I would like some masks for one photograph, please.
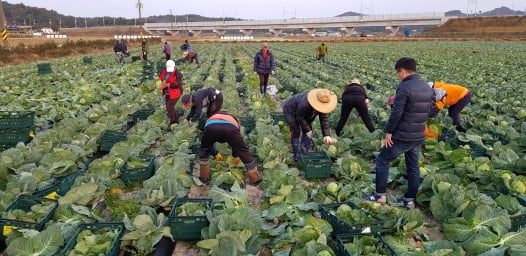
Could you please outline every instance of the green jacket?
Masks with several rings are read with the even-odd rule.
[[[326,55],[328,54],[328,50],[327,45],[320,45],[317,50],[317,53],[321,55]]]

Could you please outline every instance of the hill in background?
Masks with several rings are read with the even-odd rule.
[[[526,12],[520,11],[516,11],[504,6],[503,7],[497,8],[493,10],[485,12],[481,12],[475,15],[473,14],[466,14],[459,10],[453,10],[445,12],[445,16],[454,16],[458,17],[475,16],[515,16],[526,15]],[[365,14],[358,13],[350,11],[349,11],[336,16],[336,17],[351,16],[364,16]]]

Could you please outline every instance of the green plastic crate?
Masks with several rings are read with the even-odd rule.
[[[243,70],[241,66],[236,66],[235,69],[236,74],[237,73],[242,72],[242,70]]]
[[[16,146],[18,142],[0,142],[0,152],[1,152],[8,149]]]
[[[60,255],[68,255],[69,252],[75,248],[77,242],[77,238],[80,233],[85,230],[90,230],[94,231],[102,229],[105,229],[109,231],[114,230],[118,230],[118,235],[112,240],[111,245],[107,252],[106,252],[105,256],[115,256],[119,255],[120,251],[120,240],[124,233],[125,227],[123,223],[89,223],[87,224],[82,224],[77,232],[71,237],[70,237],[65,246],[61,251]]]
[[[16,197],[15,200],[3,211],[5,212],[16,209],[19,209],[25,211],[30,211],[31,207],[36,204],[40,204],[43,202],[49,202],[55,204],[51,209],[40,221],[35,223],[31,222],[16,220],[0,218],[0,230],[2,230],[2,236],[5,236],[8,227],[21,228],[28,229],[32,229],[40,231],[44,229],[45,224],[50,220],[54,212],[58,206],[58,202],[56,200],[33,196],[29,195],[21,194]]]
[[[92,57],[83,57],[83,64],[92,64],[93,62]]]
[[[283,113],[281,112],[271,112],[270,114],[273,120],[273,124],[282,126],[283,125],[287,125],[287,122]]]
[[[301,160],[303,167],[305,178],[309,179],[310,178],[326,178],[331,176],[332,171],[331,167],[332,165],[332,161],[328,154],[324,152],[309,152],[301,155]]]
[[[320,206],[320,210],[321,218],[329,222],[333,228],[332,236],[336,237],[337,235],[346,234],[381,233],[383,230],[384,221],[380,218],[351,202],[346,202],[344,203],[339,203],[327,204]],[[353,209],[359,209],[367,215],[376,220],[371,222],[365,223],[348,223],[342,220],[335,215],[331,213],[331,210],[335,210],[343,204],[346,204]]]
[[[378,242],[383,246],[385,254],[381,254],[384,255],[393,256],[397,256],[396,252],[393,249],[383,238],[381,235],[375,234],[356,234],[352,235],[338,235],[336,238],[338,245],[339,250],[339,254],[337,255],[344,256],[352,256],[354,255],[350,253],[345,246],[346,245],[344,244],[351,243],[356,239],[360,237],[371,236],[372,236],[380,241]]]
[[[136,111],[132,114],[129,115],[132,117],[134,123],[138,123],[140,121],[145,120],[156,111],[153,109],[141,109]]]
[[[123,182],[128,183],[138,182],[143,181],[153,176],[155,170],[154,165],[154,156],[140,156],[138,157],[133,157],[126,160],[121,168],[120,178]],[[147,166],[139,168],[128,168],[127,166],[128,162],[133,159],[144,159],[147,164]]]
[[[245,94],[247,89],[247,87],[245,86],[239,86],[241,87],[237,87],[236,89],[238,93],[239,96],[241,96]]]
[[[100,150],[103,151],[109,152],[115,143],[122,141],[125,141],[127,138],[125,133],[123,132],[107,130],[101,135],[100,140]]]
[[[176,240],[201,240],[201,232],[202,228],[209,226],[209,222],[206,216],[176,216],[176,209],[180,206],[184,204],[189,202],[202,204],[206,205],[208,210],[213,210],[213,199],[192,199],[178,198],[173,205],[168,217],[168,223],[170,227],[172,236]]]
[[[239,74],[235,75],[236,82],[242,82],[244,77],[244,74]]]
[[[41,64],[37,64],[37,73],[40,74],[47,74],[52,73],[51,64],[49,63],[39,63]]]
[[[140,60],[142,58],[139,56],[132,56],[132,62],[135,62]]]
[[[255,120],[253,117],[247,116],[249,117],[239,117],[240,124],[244,127],[245,127],[245,132],[248,133],[249,133],[254,130],[255,126]]]
[[[486,149],[482,146],[473,142],[469,142],[470,151],[471,155],[474,159],[476,157],[481,157],[486,155]]]
[[[0,129],[0,142],[5,143],[13,143],[24,142],[26,143],[30,141],[32,136],[34,136],[34,127],[22,127],[24,128],[8,129]]]
[[[34,122],[35,112],[32,111],[28,112],[6,111],[8,112],[0,112],[0,129],[4,129],[23,128],[32,127],[34,126]]]
[[[85,170],[84,169],[80,169],[63,177],[54,178],[54,182],[51,184],[43,188],[39,189],[33,193],[34,196],[43,197],[47,196],[51,193],[55,192],[59,195],[63,196],[70,190],[74,183],[76,178],[80,176],[84,175]]]
[[[200,150],[201,142],[201,136],[198,135],[194,137],[191,144],[189,148],[192,154],[198,154]]]

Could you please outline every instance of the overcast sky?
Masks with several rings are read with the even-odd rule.
[[[170,14],[170,8],[173,14],[197,14],[212,17],[232,17],[246,19],[276,19],[297,17],[298,18],[331,17],[350,11],[372,15],[389,14],[424,13],[441,13],[452,10],[460,10],[465,13],[484,12],[503,6],[522,11],[526,11],[526,0],[264,0],[260,1],[246,0],[193,0],[185,1],[163,0],[139,0],[144,4],[141,13],[141,17]],[[7,0],[10,4],[21,3],[26,5],[54,10],[61,14],[82,17],[100,17],[104,16],[134,18],[138,17],[137,0]]]

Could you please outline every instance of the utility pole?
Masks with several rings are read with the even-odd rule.
[[[76,29],[77,27],[77,18],[76,16],[74,20],[75,26]]]
[[[171,30],[173,30],[173,22],[171,22]],[[173,14],[172,13],[172,9],[170,9],[170,13],[171,17]]]
[[[140,32],[141,38],[143,34],[142,28],[141,17],[141,8],[143,8],[143,5],[140,0],[137,0],[136,8],[138,8],[139,12],[139,18]]]
[[[2,1],[0,0],[0,31],[2,31],[2,35],[4,43],[4,47],[7,48],[8,48],[7,34],[7,26],[6,21],[2,4]],[[5,33],[5,39],[4,36],[4,31]]]

